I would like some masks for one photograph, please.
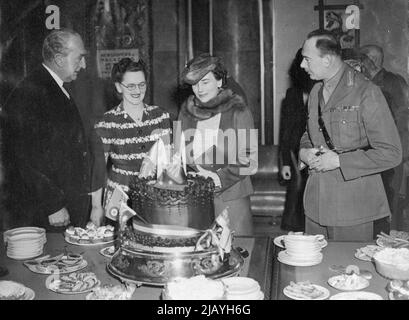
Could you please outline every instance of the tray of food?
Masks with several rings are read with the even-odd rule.
[[[376,245],[383,247],[398,248],[409,248],[409,233],[404,231],[401,231],[391,230],[389,235],[383,232],[377,235]]]
[[[14,281],[4,280],[0,282],[0,300],[33,300],[35,296],[35,294],[33,290],[27,287],[26,287],[22,284]]]
[[[369,280],[355,273],[349,274],[344,274],[334,276],[328,279],[328,284],[333,287],[339,290],[346,291],[354,291],[361,290],[369,286]]]
[[[53,275],[49,276],[46,280],[46,286],[48,289],[57,293],[66,294],[79,294],[88,292],[94,289],[100,285],[100,281],[97,279],[96,275],[92,272],[75,272],[65,275]]]
[[[327,299],[330,295],[329,290],[324,287],[314,284],[309,281],[305,281],[294,283],[296,282],[291,281],[290,284],[283,289],[283,293],[288,297],[295,300],[322,300]]]
[[[124,283],[126,284],[114,285],[105,285],[97,287],[90,292],[86,297],[86,300],[130,300],[136,288],[136,285],[131,283]]]
[[[383,247],[376,245],[367,245],[367,246],[356,249],[355,256],[358,259],[365,261],[372,261],[373,257],[373,255],[383,249]]]
[[[389,299],[392,300],[409,300],[409,281],[395,280],[393,280],[388,283],[387,288],[387,289],[389,293]]]
[[[98,227],[91,222],[87,224],[85,229],[78,227],[74,227],[72,226],[68,227],[64,233],[65,239],[68,243],[76,245],[96,245],[107,244],[113,242],[115,238],[114,231],[114,226],[110,225]]]
[[[80,270],[84,268],[88,265],[87,261],[79,254],[68,253],[66,254],[62,254],[55,256],[51,257],[48,255],[36,259],[28,260],[23,263],[30,271],[41,274],[64,274],[69,273]]]

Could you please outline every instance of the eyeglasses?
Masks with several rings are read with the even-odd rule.
[[[142,82],[137,84],[133,84],[133,83],[126,85],[121,82],[120,84],[124,86],[126,88],[131,91],[134,91],[137,87],[141,90],[147,89],[146,88],[146,82]]]

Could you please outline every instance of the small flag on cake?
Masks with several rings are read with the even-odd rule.
[[[127,194],[118,186],[117,186],[113,192],[113,193],[106,207],[105,212],[105,216],[110,219],[116,221],[118,220],[118,216],[120,212],[121,204],[124,203],[126,204],[129,198]]]

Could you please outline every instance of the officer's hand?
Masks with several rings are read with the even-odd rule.
[[[63,226],[67,226],[70,222],[70,216],[66,208],[64,207],[58,211],[48,216],[49,222],[51,226],[59,227]]]
[[[315,154],[320,151],[319,150],[318,148],[301,148],[299,152],[299,157],[301,161],[311,168],[311,166],[315,165],[318,161],[319,160],[317,155]]]
[[[322,153],[319,157],[319,161],[313,165],[312,169],[313,169],[320,172],[324,172],[328,171],[333,170],[340,167],[339,157],[338,154],[333,151],[326,148],[322,148]]]

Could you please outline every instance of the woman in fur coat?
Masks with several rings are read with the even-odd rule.
[[[250,195],[254,192],[250,176],[257,171],[257,132],[254,128],[254,123],[251,111],[247,106],[242,97],[226,88],[227,71],[219,58],[204,53],[189,61],[182,74],[182,81],[191,86],[194,94],[189,96],[182,105],[179,115],[179,119],[186,141],[187,164],[198,174],[213,179],[216,186],[214,200],[216,218],[226,207],[229,215],[230,228],[237,235],[253,235],[253,223],[250,208]]]

